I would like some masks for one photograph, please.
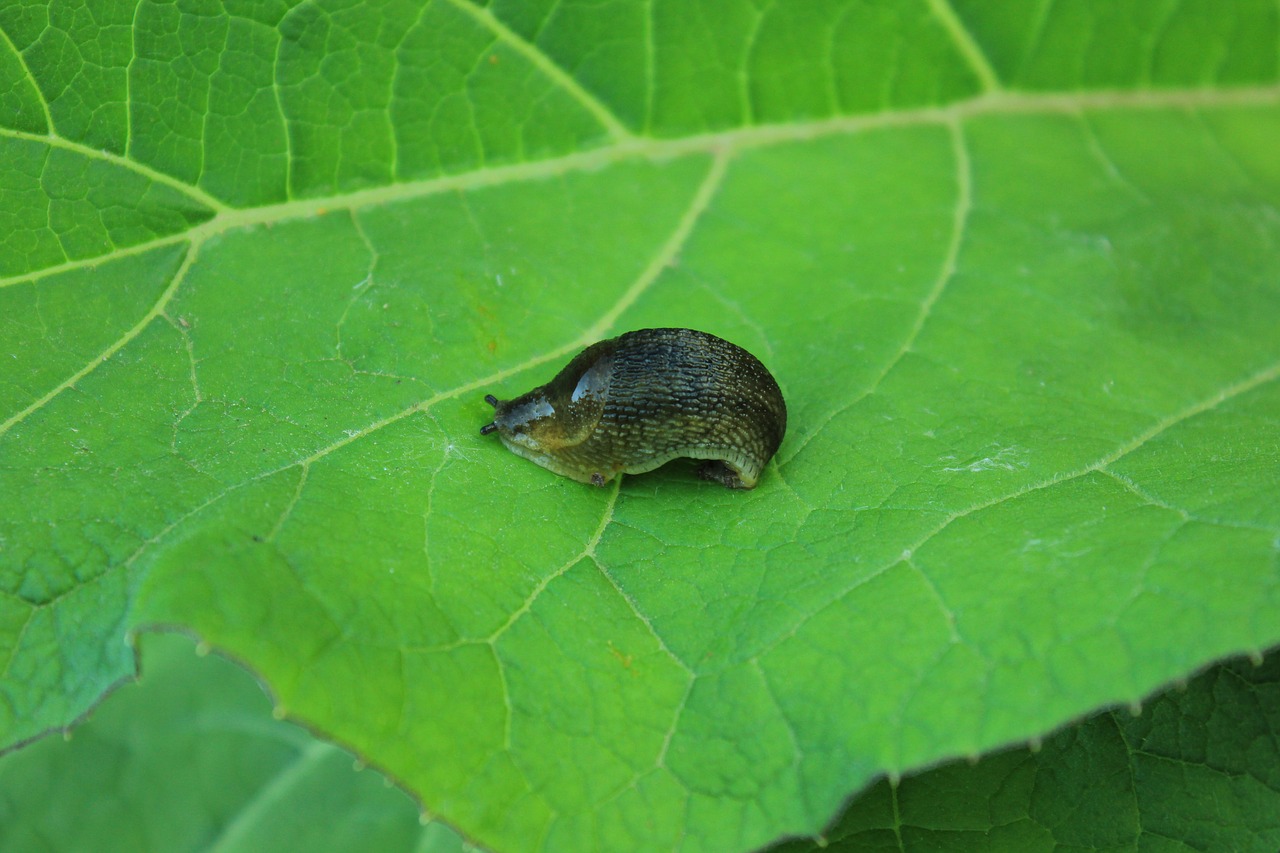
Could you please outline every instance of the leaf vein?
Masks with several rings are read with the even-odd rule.
[[[956,175],[956,199],[953,212],[951,233],[940,269],[929,291],[923,300],[912,325],[899,348],[865,389],[846,404],[833,410],[778,462],[779,468],[788,463],[803,451],[831,421],[852,409],[876,391],[887,377],[913,348],[924,326],[947,285],[954,277],[963,236],[972,205],[971,164],[961,125],[954,121],[947,124],[952,144]]]
[[[200,188],[151,167],[137,160],[102,149],[95,148],[55,135],[40,135],[10,128],[0,128],[0,135],[62,149],[79,155],[90,160],[101,160],[118,167],[132,171],[156,183],[162,184],[185,195],[194,201],[217,212],[227,212],[232,208]]]
[[[964,58],[979,81],[982,91],[988,93],[999,91],[1001,87],[998,77],[985,53],[961,20],[948,0],[928,0],[929,7],[937,20],[948,33],[957,49]]]
[[[56,132],[49,104],[37,82],[21,51],[19,51],[4,28],[0,26],[0,36],[17,60],[25,74],[25,81],[29,84],[36,95],[41,107],[46,124],[46,132],[51,135]]]
[[[11,428],[41,408],[95,370],[141,334],[156,318],[163,315],[166,307],[180,286],[199,251],[199,244],[195,243],[189,247],[181,265],[174,275],[170,284],[147,313],[130,329],[77,372],[54,387],[44,395],[0,424],[0,437],[4,436]]]
[[[540,48],[526,40],[509,28],[488,9],[480,7],[466,0],[447,0],[450,4],[466,14],[483,27],[493,33],[496,38],[527,59],[548,78],[573,98],[592,115],[615,141],[630,139],[633,135],[610,109]]]
[[[1055,475],[972,505],[947,515],[941,522],[906,548],[901,555],[869,572],[860,575],[852,582],[834,592],[829,600],[837,601],[879,577],[906,558],[910,558],[913,554],[955,522],[995,506],[1012,501],[1033,493],[1098,472],[1137,450],[1163,433],[1234,398],[1280,378],[1280,361],[1235,383],[1164,418],[1098,460],[1072,472]],[[774,638],[769,647],[774,648],[798,633],[801,628],[821,610],[820,606],[787,631]]]
[[[594,559],[596,547],[612,519],[620,489],[621,478],[617,478],[601,514],[601,518],[596,529],[582,550],[566,561],[557,569],[547,575],[532,591],[520,607],[515,610],[507,621],[485,639],[491,646],[530,609],[541,594],[553,581],[562,576],[576,565],[585,559]]]
[[[216,215],[180,234],[168,235],[151,241],[0,280],[0,287],[39,279],[56,272],[95,266],[108,260],[182,240],[200,241],[235,229],[321,215],[325,211],[361,209],[442,194],[595,170],[635,158],[659,160],[702,154],[731,155],[746,150],[841,135],[849,135],[890,128],[942,125],[988,115],[1079,115],[1081,110],[1202,109],[1277,105],[1280,101],[1280,85],[1215,91],[1194,89],[1127,92],[1107,91],[1045,95],[1002,92],[945,106],[837,117],[813,122],[763,125],[662,140],[635,137],[607,146],[538,161],[479,168],[472,171],[313,198],[242,209],[228,207],[203,191],[133,161],[63,140],[0,128],[0,135],[60,146],[87,156],[107,159],[174,188],[213,208]]]

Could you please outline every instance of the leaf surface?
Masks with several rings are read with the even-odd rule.
[[[0,844],[19,850],[134,850],[146,845],[167,850],[258,850],[300,846],[334,851],[401,850],[435,853],[473,849],[438,821],[420,827],[411,801],[338,749],[313,740],[298,728],[269,718],[269,703],[246,673],[216,655],[193,660],[189,640],[169,635],[144,635],[141,685],[127,686],[67,739],[49,738],[0,758]],[[1142,849],[1145,845],[1178,844],[1198,849],[1273,850],[1280,836],[1280,783],[1276,733],[1280,727],[1277,654],[1258,662],[1228,660],[1132,709],[1109,710],[1056,732],[1032,748],[1001,750],[974,763],[961,759],[893,782],[881,780],[855,798],[821,841],[795,840],[769,848],[770,853],[828,850],[1052,850],[1065,843],[1088,849]]]
[[[774,853],[893,850],[1014,851],[1054,850],[1063,848],[1120,850],[1183,849],[1271,851],[1280,840],[1280,762],[1276,747],[1277,711],[1277,657],[1273,652],[1262,661],[1230,660],[1156,696],[1139,708],[1110,710],[1055,733],[1034,749],[1018,748],[984,756],[980,762],[955,761],[892,784],[884,779],[853,800],[819,847],[808,841],[789,842],[769,849]]]
[[[417,850],[421,853],[444,853],[461,850],[461,839],[439,824],[420,826],[415,804],[372,771],[353,766],[351,754],[312,738],[297,726],[270,718],[270,703],[250,676],[232,662],[213,656],[195,661],[190,640],[170,635],[147,636],[143,641],[142,679],[114,693],[94,717],[65,740],[52,737],[0,758],[0,842],[6,849],[32,851],[216,850],[222,852],[296,848],[356,851]]]
[[[204,14],[183,3],[81,14],[67,3],[0,9],[0,98],[13,107],[0,130],[0,257],[0,503],[0,741],[9,746],[70,724],[134,667],[125,637],[148,625],[179,625],[251,665],[287,713],[357,751],[470,836],[500,849],[751,848],[787,833],[814,833],[867,780],[1037,735],[1100,705],[1137,699],[1215,657],[1280,641],[1279,535],[1280,321],[1280,109],[1274,5],[1080,3],[992,15],[979,4],[846,2],[756,9],[698,4],[562,6],[444,3],[256,5]],[[626,329],[662,325],[704,328],[753,350],[776,374],[790,405],[790,433],[756,491],[739,495],[695,481],[678,465],[598,491],[552,476],[475,433],[488,418],[485,392],[508,398],[544,381],[581,346]]]

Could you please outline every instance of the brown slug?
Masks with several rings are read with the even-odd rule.
[[[491,394],[484,399],[495,408],[494,421],[481,428],[482,436],[497,431],[506,448],[556,473],[601,487],[619,473],[635,474],[650,471],[677,457],[707,460],[697,473],[731,488],[751,489],[781,443],[786,430],[786,407],[778,385],[763,364],[744,349],[715,336],[691,329],[661,328],[634,331],[588,346],[548,383],[511,400],[501,401]]]

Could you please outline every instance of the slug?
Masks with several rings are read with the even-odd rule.
[[[490,393],[484,399],[495,408],[494,420],[480,429],[482,436],[497,431],[504,445],[514,453],[573,480],[602,486],[620,473],[642,474],[681,456],[705,461],[698,476],[735,489],[754,489],[762,470],[782,442],[786,427],[786,408],[779,386],[761,362],[745,350],[718,337],[692,329],[662,328],[634,331],[593,344],[574,357],[550,382],[511,400],[500,400]]]

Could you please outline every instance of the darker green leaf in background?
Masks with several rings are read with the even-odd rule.
[[[144,679],[123,689],[66,741],[51,737],[3,759],[0,765],[0,839],[5,849],[29,851],[86,850],[255,850],[311,849],[384,851],[416,849],[433,852],[457,849],[457,843],[432,847],[425,839],[449,833],[439,826],[420,826],[416,809],[403,793],[385,785],[373,771],[353,772],[351,756],[292,725],[270,719],[269,703],[251,678],[232,663],[215,657],[193,662],[189,640],[161,635],[144,640]]]

